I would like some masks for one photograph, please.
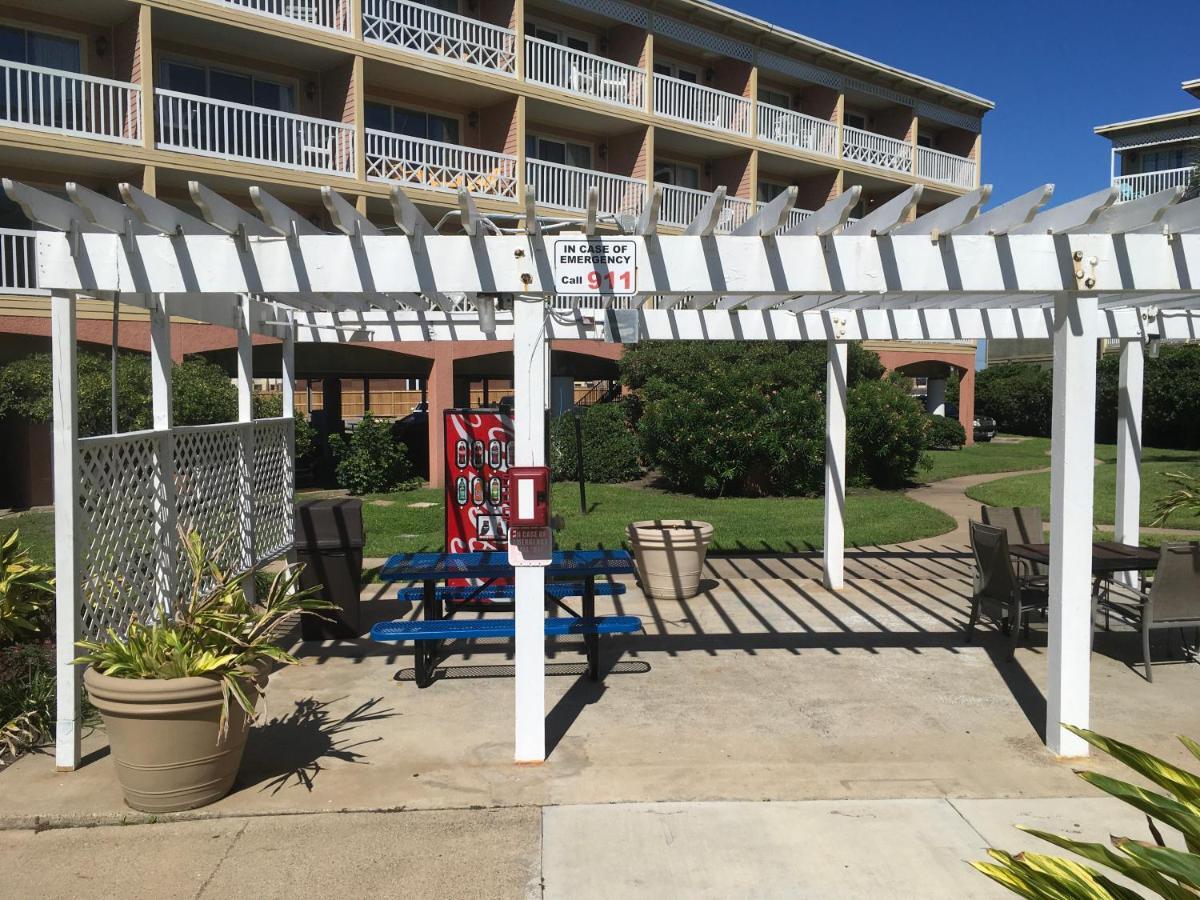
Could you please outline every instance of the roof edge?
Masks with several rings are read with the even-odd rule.
[[[1097,126],[1093,129],[1095,134],[1103,135],[1128,129],[1189,119],[1195,117],[1200,119],[1200,108],[1196,108],[1169,113]]]

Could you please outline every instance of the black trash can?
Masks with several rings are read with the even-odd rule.
[[[321,640],[327,638],[355,638],[361,635],[360,596],[363,562],[364,532],[361,499],[337,498],[303,502],[296,505],[295,538],[295,559],[304,566],[300,579],[301,589],[318,588],[321,596],[338,608],[324,613],[325,620],[313,615],[303,615],[301,624],[302,636],[304,640]]]

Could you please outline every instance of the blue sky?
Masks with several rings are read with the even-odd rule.
[[[1169,0],[1146,7],[1093,0],[1000,0],[985,6],[972,0],[907,2],[842,2],[800,3],[781,0],[723,0],[726,4],[776,24],[916,74],[983,96],[997,105],[984,119],[983,180],[994,184],[993,202],[1002,202],[1048,181],[1056,184],[1055,201],[1068,200],[1106,187],[1109,172],[1108,143],[1091,131],[1097,125],[1200,105],[1178,87],[1182,81],[1200,77],[1200,0]]]

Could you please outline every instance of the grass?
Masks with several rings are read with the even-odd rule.
[[[1050,442],[1047,438],[1022,438],[1016,443],[1000,442],[979,443],[956,450],[929,451],[928,456],[933,466],[919,472],[917,480],[923,482],[932,482],[960,476],[1012,471],[1022,471],[1050,466],[1049,450]]]
[[[714,524],[713,553],[790,552],[822,547],[824,504],[823,498],[739,498],[707,499],[650,489],[616,485],[587,485],[588,515],[580,514],[577,485],[561,483],[553,488],[553,511],[565,519],[565,528],[556,536],[560,548],[618,547],[623,543],[626,524],[636,519],[699,519]],[[385,556],[391,553],[443,549],[443,494],[439,491],[421,490],[366,499],[364,510],[368,556]],[[874,545],[931,537],[953,528],[953,519],[900,493],[867,490],[848,493],[846,532],[848,545]],[[434,502],[433,508],[413,509],[409,503]]]
[[[32,511],[0,517],[0,535],[6,535],[15,528],[20,528],[21,541],[28,549],[35,562],[50,565],[54,565],[54,520],[52,511]]]
[[[1175,489],[1165,474],[1177,472],[1200,474],[1200,453],[1193,451],[1147,449],[1143,451],[1140,519],[1142,526],[1149,526],[1154,517],[1155,500]],[[1050,505],[1050,476],[1048,472],[1014,476],[972,487],[966,491],[967,496],[987,505],[1010,506],[1039,506],[1048,518]],[[1096,445],[1096,457],[1100,462],[1094,472],[1094,522],[1103,525],[1112,525],[1115,513],[1116,471],[1116,448],[1112,445]],[[1163,525],[1168,528],[1193,530],[1200,529],[1200,515],[1178,514],[1169,518]]]

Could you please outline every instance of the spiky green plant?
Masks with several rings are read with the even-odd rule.
[[[54,591],[53,570],[48,566],[36,563],[21,544],[19,529],[14,529],[0,544],[0,645],[31,637],[39,631],[42,618],[53,603]]]
[[[1155,503],[1155,516],[1150,525],[1161,526],[1168,517],[1178,512],[1200,514],[1200,477],[1185,473],[1165,473],[1164,477],[1177,485],[1176,489],[1158,499]]]
[[[1137,748],[1081,728],[1064,726],[1167,793],[1158,793],[1099,773],[1077,771],[1083,780],[1145,813],[1153,842],[1112,836],[1111,847],[1100,843],[1083,842],[1019,825],[1024,831],[1110,871],[1103,872],[1076,861],[1030,852],[1012,854],[989,848],[991,862],[977,861],[971,865],[1013,892],[1033,900],[1095,900],[1141,898],[1141,894],[1112,880],[1115,872],[1158,896],[1178,900],[1195,900],[1200,894],[1200,777]],[[1184,838],[1185,852],[1166,846],[1156,821],[1179,831]],[[1200,744],[1181,735],[1180,740],[1191,754],[1200,759]]]
[[[227,577],[216,564],[221,552],[207,553],[199,536],[193,533],[183,538],[192,574],[188,596],[172,613],[163,612],[149,624],[133,621],[124,637],[109,629],[106,641],[79,641],[79,646],[88,652],[75,661],[91,665],[103,674],[118,678],[169,679],[200,676],[218,679],[222,686],[221,733],[227,728],[230,704],[235,701],[251,720],[255,715],[255,698],[247,693],[247,672],[265,663],[295,664],[299,661],[277,643],[303,612],[319,614],[332,605],[297,587],[301,566],[287,566],[276,573],[259,601],[251,603],[242,586],[243,580],[260,574],[253,568]]]

